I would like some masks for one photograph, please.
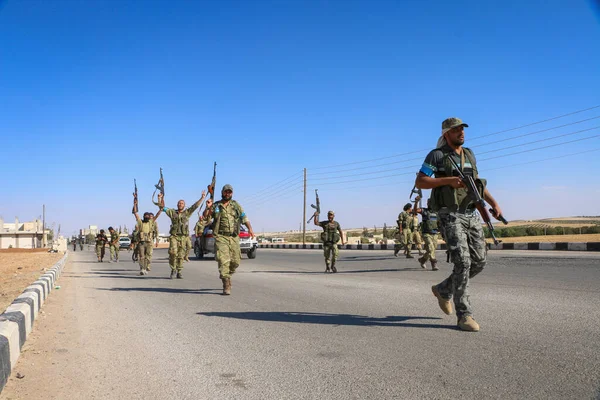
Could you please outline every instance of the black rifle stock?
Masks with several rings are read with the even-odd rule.
[[[448,158],[457,172],[460,178],[466,186],[469,193],[474,201],[474,205],[479,212],[489,230],[495,245],[499,244],[500,242],[495,236],[495,231],[489,214],[487,210],[485,201],[477,188],[475,181],[472,176],[466,176],[449,154]],[[490,211],[494,217],[506,224],[508,223],[502,215],[498,215],[496,211],[490,207]]]
[[[311,207],[315,209],[315,212],[314,212],[312,217],[307,221],[307,223],[310,222],[311,219],[314,219],[315,215],[319,215],[320,213],[320,200],[318,194],[318,189],[315,189],[316,201],[316,205],[312,204],[311,203]]]
[[[134,179],[134,194],[133,192],[134,200],[133,208],[132,210],[132,214],[134,214],[138,212],[138,191],[135,177]]]

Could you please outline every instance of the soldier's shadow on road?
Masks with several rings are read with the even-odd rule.
[[[382,318],[348,314],[309,313],[303,312],[200,312],[196,315],[211,317],[217,317],[260,321],[330,325],[339,326],[373,326],[427,328],[436,328],[457,330],[455,326],[408,322],[412,320],[442,320],[442,318],[436,317],[406,316],[387,316]]]
[[[404,268],[372,269],[350,270],[342,270],[343,267],[337,266],[338,272],[334,274],[332,273],[326,273],[322,270],[316,271],[309,271],[287,270],[253,270],[248,272],[255,273],[260,273],[283,274],[305,274],[328,275],[351,274],[356,273],[362,273],[385,272],[396,272],[419,271],[423,271],[423,268]]]
[[[168,288],[142,287],[130,287],[128,288],[97,288],[97,290],[117,292],[153,292],[175,294],[204,294],[217,295],[222,296],[222,289],[190,289]]]

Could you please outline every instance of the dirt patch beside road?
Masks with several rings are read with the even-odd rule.
[[[600,242],[600,234],[583,234],[579,235],[554,235],[536,236],[514,237],[505,237],[497,238],[504,243],[526,243],[553,242]],[[488,243],[492,243],[491,239],[487,239]]]
[[[15,298],[21,294],[25,288],[31,284],[43,274],[44,270],[51,267],[65,255],[61,253],[48,253],[46,249],[4,249],[0,251],[0,313],[4,311],[12,302]]]

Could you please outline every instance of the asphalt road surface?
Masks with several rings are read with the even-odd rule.
[[[141,277],[125,251],[119,263],[96,263],[93,252],[74,252],[58,283],[63,288],[51,294],[57,298],[46,328],[40,327],[34,346],[41,352],[52,356],[37,360],[33,350],[16,365],[26,372],[30,362],[44,371],[46,398],[167,399],[445,399],[449,398],[548,399],[600,399],[600,253],[529,251],[498,251],[489,253],[488,266],[470,285],[474,316],[481,326],[480,333],[460,332],[456,327],[456,317],[443,315],[430,288],[451,272],[442,252],[437,252],[441,271],[422,270],[416,261],[393,257],[391,251],[341,251],[337,274],[324,274],[322,251],[259,249],[256,260],[242,259],[242,265],[233,278],[232,296],[223,296],[215,260],[194,260],[185,265],[183,280],[168,280],[167,249],[158,249],[150,276]],[[37,379],[11,380],[1,398],[12,398],[11,393],[28,393],[26,385],[45,385]]]

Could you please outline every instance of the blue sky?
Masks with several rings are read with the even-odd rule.
[[[308,202],[314,202],[314,189],[318,187],[323,209],[334,209],[343,228],[393,224],[412,187],[413,176],[438,137],[442,120],[455,115],[470,123],[465,143],[477,154],[480,172],[509,220],[578,215],[599,215],[600,179],[592,165],[600,150],[600,106],[600,54],[600,21],[598,9],[590,1],[508,1],[499,3],[472,1],[94,1],[7,1],[0,1],[0,111],[2,139],[0,154],[4,167],[0,213],[6,221],[35,219],[46,203],[48,221],[60,224],[67,235],[87,225],[132,225],[131,200],[133,177],[138,181],[141,209],[147,210],[160,167],[164,168],[167,205],[174,206],[181,197],[191,204],[211,180],[213,161],[218,163],[217,187],[230,182],[257,231],[299,229],[302,219],[302,169],[308,170]],[[483,136],[575,112],[580,112],[543,123],[490,136]],[[161,216],[160,231],[167,231],[169,221]]]

